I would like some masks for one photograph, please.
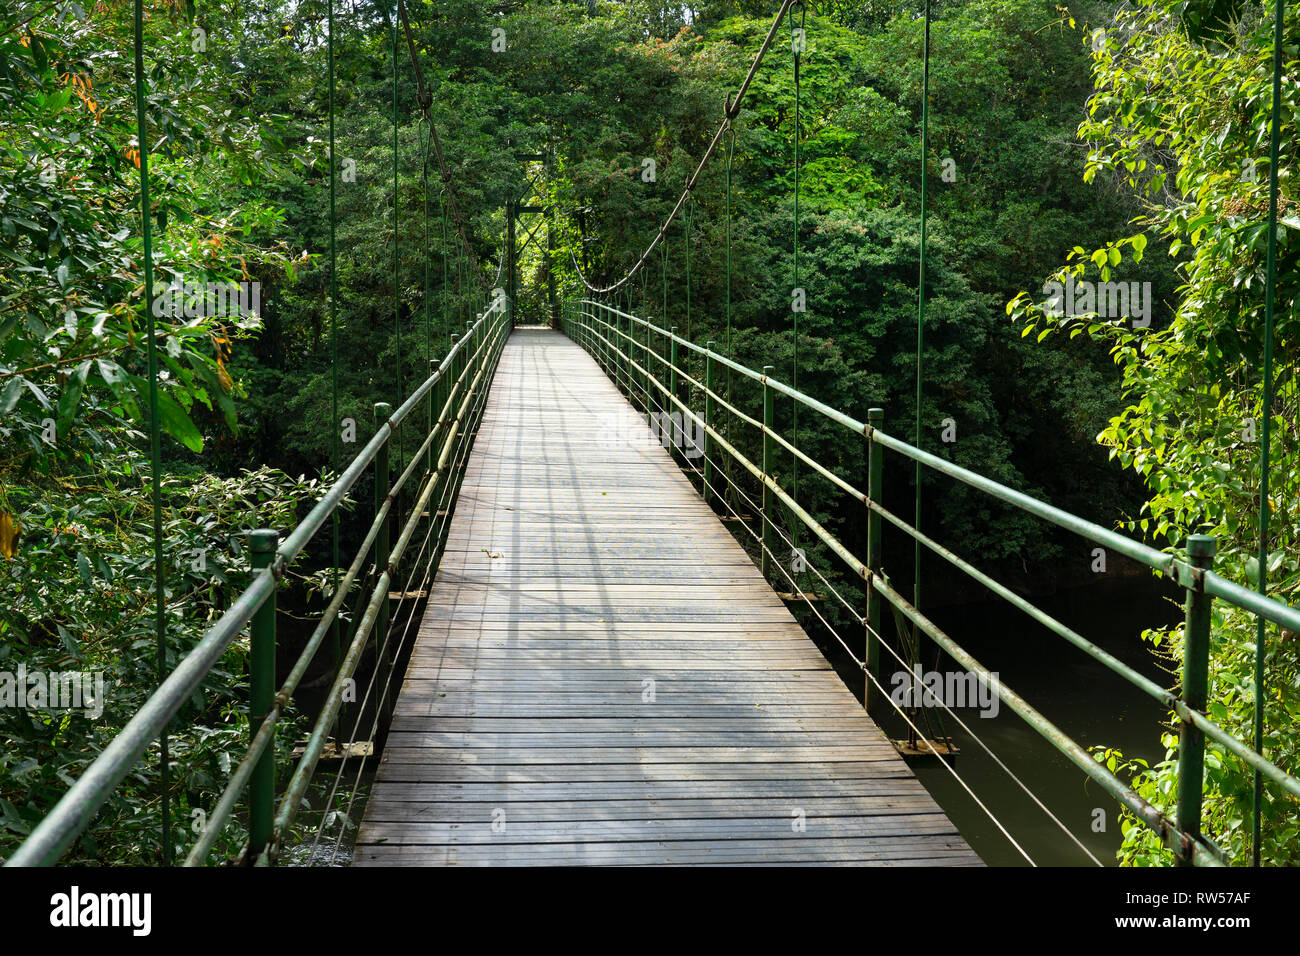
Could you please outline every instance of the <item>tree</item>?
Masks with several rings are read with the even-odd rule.
[[[1094,89],[1080,134],[1090,147],[1087,176],[1118,174],[1144,203],[1135,234],[1118,237],[1090,253],[1077,247],[1055,278],[1108,281],[1113,271],[1143,267],[1148,245],[1165,242],[1183,281],[1168,325],[1134,329],[1128,320],[1066,314],[1022,292],[1008,307],[1027,333],[1084,335],[1107,348],[1122,372],[1126,406],[1097,437],[1114,458],[1143,477],[1151,492],[1129,530],[1150,531],[1174,550],[1193,532],[1218,538],[1217,571],[1247,586],[1255,585],[1261,420],[1270,415],[1273,429],[1268,562],[1270,596],[1290,601],[1300,587],[1295,501],[1300,490],[1296,370],[1300,349],[1295,301],[1300,282],[1300,221],[1293,196],[1296,146],[1292,127],[1281,127],[1275,393],[1266,408],[1261,388],[1272,35],[1261,5],[1243,4],[1229,22],[1207,27],[1204,16],[1187,21],[1185,3],[1149,0],[1115,14],[1094,54]],[[1209,716],[1243,741],[1252,739],[1255,620],[1220,602],[1214,613]],[[1296,715],[1300,713],[1300,641],[1270,629],[1265,664],[1266,757],[1286,770],[1297,767]],[[1208,743],[1205,830],[1236,863],[1250,860],[1252,772]],[[1265,785],[1262,858],[1280,866],[1300,861],[1294,797]],[[1152,768],[1127,763],[1139,794],[1169,813],[1177,774],[1175,735],[1165,733],[1166,759]],[[1132,865],[1168,862],[1171,857],[1152,833],[1127,818],[1121,862]],[[1153,649],[1173,662],[1182,659],[1182,630],[1175,628],[1148,634]],[[1282,115],[1294,115],[1297,89],[1284,81]],[[1300,31],[1300,13],[1287,11],[1287,37]],[[1122,755],[1102,751],[1111,764],[1124,763]]]

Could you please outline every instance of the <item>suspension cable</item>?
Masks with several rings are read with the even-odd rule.
[[[166,668],[165,566],[162,539],[161,464],[161,446],[157,350],[155,320],[152,304],[153,290],[153,268],[146,104],[146,82],[143,63],[143,19],[142,0],[134,0],[134,69],[138,149],[141,192],[140,204],[143,232],[144,287],[143,304],[147,333],[147,362],[150,423],[151,488],[153,521],[156,657],[156,677],[160,689],[164,679]],[[165,724],[159,737],[160,757],[160,804],[163,865],[171,865],[172,843],[170,825],[170,768],[168,735]]]
[[[925,306],[926,258],[928,217],[927,200],[928,104],[930,61],[930,0],[925,0],[924,11],[923,71],[920,186],[921,222],[919,260],[916,370],[915,447],[921,448],[923,369],[923,341]],[[921,526],[922,492],[922,466],[918,460],[915,467],[915,527],[919,530]],[[920,544],[916,542],[914,550],[914,573],[913,606],[920,610],[920,573],[921,553]]]
[[[395,10],[392,38],[392,145],[393,179],[392,207],[393,223],[393,307],[395,342],[394,341],[397,394],[395,407],[400,404],[405,395],[402,366],[403,362],[402,333],[400,317],[401,303],[399,276],[400,262],[399,201],[399,132],[397,67],[398,61],[398,17]],[[399,438],[396,444],[397,469],[402,467],[402,444]]]
[[[1272,64],[1268,231],[1266,254],[1266,280],[1262,404],[1263,416],[1260,461],[1260,485],[1258,521],[1257,588],[1262,597],[1267,591],[1269,515],[1271,505],[1269,475],[1273,387],[1273,367],[1277,241],[1278,178],[1282,59],[1285,1],[1275,0],[1275,19]],[[1255,752],[1262,756],[1265,724],[1264,714],[1266,623],[1261,615],[1257,620],[1254,674],[1253,736]],[[1258,867],[1261,862],[1261,838],[1262,774],[1256,767],[1253,779],[1252,865]]]
[[[570,249],[570,255],[579,278],[588,291],[598,294],[605,294],[620,287],[630,280],[645,263],[653,250],[664,240],[668,228],[674,220],[691,194],[702,171],[712,156],[731,120],[737,116],[742,102],[790,6],[796,0],[783,0],[772,21],[771,26],[758,51],[745,78],[734,97],[727,98],[724,110],[724,118],[672,210],[633,267],[619,281],[604,287],[596,287],[588,281]]]
[[[426,353],[425,358],[427,362],[433,362],[433,347],[432,324],[430,313],[429,276],[430,263],[429,244],[430,235],[429,222],[428,179],[429,139],[421,135],[421,157],[423,224],[423,260],[424,268],[423,297]]]
[[[449,297],[449,285],[447,243],[447,219],[446,186],[440,192],[441,240],[440,246],[442,263],[441,276],[442,322],[446,348],[450,350],[451,323]]]
[[[800,184],[801,54],[806,43],[805,22],[805,8],[802,0],[798,0],[799,26],[796,33],[792,27],[793,78],[795,97],[793,146],[794,152],[793,176],[794,194],[793,264],[793,289],[800,290],[799,255],[800,205]],[[793,371],[792,376],[792,387],[798,390],[799,350],[799,329],[798,324],[799,310],[792,304]],[[792,400],[792,444],[798,446],[798,425],[799,403]],[[793,463],[791,496],[798,500],[799,460],[796,456]],[[799,533],[797,522],[794,526],[792,549],[798,550]],[[806,309],[806,294],[801,294],[802,301],[796,304]],[[790,12],[790,21],[793,25],[794,6]],[[801,588],[795,585],[794,590],[798,594]]]
[[[975,793],[971,787],[939,753],[932,740],[920,731],[912,719],[895,703],[876,677],[853,652],[841,635],[812,604],[808,602],[815,615],[819,618],[849,657],[863,672],[867,679],[876,686],[883,699],[888,700],[908,726],[910,738],[927,747],[949,774],[983,812],[1017,852],[1032,866],[1037,866],[1036,862],[1013,836],[1007,828],[981,799]],[[1072,836],[1059,820],[1027,787],[977,736],[966,727],[967,731],[981,746],[1025,791],[1063,831]],[[790,583],[792,588],[799,588],[780,562],[775,562],[777,569]],[[762,543],[756,532],[742,523],[743,527],[755,538],[761,549]],[[1095,862],[1099,862],[1077,839],[1072,837],[1082,850]],[[654,404],[662,412],[667,411],[657,395],[653,400]],[[940,699],[935,696],[935,702],[944,709],[952,713],[951,709]],[[607,325],[590,313],[579,313],[597,322]],[[901,661],[896,652],[882,640],[881,641],[893,655]],[[869,627],[869,623],[859,617],[859,622]],[[698,448],[693,439],[689,439],[693,448]],[[728,505],[735,515],[735,509]]]
[[[329,191],[329,218],[330,270],[328,298],[331,357],[331,459],[335,476],[341,472],[341,460],[338,367],[337,304],[338,292],[337,288],[336,183],[338,171],[337,167],[335,129],[335,45],[334,0],[328,0],[328,75],[329,149],[330,174]],[[341,540],[340,517],[336,508],[331,514],[332,560],[332,587],[334,593],[338,593]],[[341,665],[341,627],[337,615],[331,626],[331,639],[334,667]]]
[[[684,234],[685,262],[685,337],[692,341],[691,330],[691,250],[693,239],[693,216],[695,204],[693,197],[688,201],[685,223]]]
[[[440,138],[431,110],[432,95],[426,86],[422,69],[419,63],[404,1],[397,0],[397,13],[404,31],[409,54],[416,78],[419,105],[429,125],[433,147],[451,216],[461,240],[465,246],[471,272],[481,283],[482,279],[478,272],[478,265],[467,236],[463,217],[451,185],[452,179],[447,165]]]

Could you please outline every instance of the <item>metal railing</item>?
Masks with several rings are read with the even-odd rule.
[[[792,585],[792,600],[803,599],[864,673],[866,704],[875,715],[886,702],[916,731],[915,724],[883,688],[882,649],[909,671],[916,666],[919,638],[912,640],[906,660],[882,636],[886,601],[901,633],[908,627],[928,637],[1069,760],[1160,836],[1181,865],[1224,865],[1223,853],[1201,830],[1205,744],[1208,738],[1295,798],[1300,796],[1300,780],[1273,764],[1206,717],[1211,602],[1217,597],[1282,628],[1300,631],[1300,610],[1234,583],[1211,570],[1216,544],[1211,536],[1189,536],[1185,557],[1165,553],[1078,517],[899,440],[882,431],[883,409],[871,408],[864,423],[773,378],[771,365],[759,373],[716,352],[711,341],[704,348],[652,322],[585,297],[564,303],[562,330],[594,357],[615,384],[650,416],[679,416],[702,441],[689,450],[702,460],[702,494],[712,506],[729,508],[737,526],[750,534],[760,551],[763,575],[771,580],[775,569]],[[1169,691],[1048,614],[883,507],[884,452],[891,452],[1131,559],[1170,579],[1185,590],[1185,634],[1179,694]],[[891,586],[882,566],[883,522],[894,527],[1172,711],[1179,718],[1177,817],[1171,820],[993,674]],[[864,629],[864,646],[859,657],[776,559],[777,540],[794,543],[782,530],[778,504],[863,582],[866,606],[854,607],[823,574],[817,576],[851,619]],[[868,465],[866,491],[811,457],[775,429],[775,395],[779,394],[865,440]],[[858,557],[803,507],[773,476],[778,448],[865,507],[866,559]],[[721,389],[719,370],[742,377],[762,389],[761,409],[751,414],[734,404],[732,388]],[[761,461],[755,463],[728,438],[733,422],[749,428],[761,439]],[[731,474],[733,462],[758,483],[762,496],[748,495]],[[758,530],[753,530],[732,502],[741,499],[757,516]],[[703,411],[695,411],[681,394],[685,387],[702,397]],[[701,378],[690,375],[682,352],[704,365]],[[932,702],[957,717],[938,699]],[[1003,827],[1003,833],[1029,858]],[[940,752],[925,739],[935,757]]]
[[[429,573],[436,567],[474,433],[511,323],[499,299],[472,322],[421,384],[394,412],[386,403],[376,404],[376,432],[302,521],[281,541],[277,530],[261,529],[248,533],[253,579],[6,862],[11,866],[54,864],[88,825],[99,807],[143,756],[244,628],[250,628],[250,744],[184,862],[187,866],[202,864],[248,790],[249,839],[242,859],[259,865],[273,862],[303,800],[362,657],[370,645],[377,661],[370,687],[380,684],[375,705],[385,716],[391,715],[391,677],[396,658],[390,639],[391,583],[421,520],[429,519]],[[367,468],[375,467],[375,516],[361,544],[285,681],[276,691],[276,593],[287,568],[336,511]],[[304,750],[276,807],[274,743],[276,728],[302,678],[337,621],[347,597],[360,582],[362,597],[373,580],[360,618],[352,614],[352,633]],[[422,403],[426,409],[425,437],[398,478],[392,480],[389,451],[393,439],[416,422],[415,413]],[[424,465],[407,519],[391,544],[390,528],[399,495],[420,466]],[[443,501],[445,508],[430,507],[430,501]]]

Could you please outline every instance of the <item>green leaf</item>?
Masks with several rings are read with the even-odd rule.
[[[57,431],[60,437],[65,437],[68,433],[80,404],[87,376],[92,360],[87,359],[79,363],[65,384],[59,399],[58,408]]]
[[[158,396],[159,418],[160,426],[163,431],[179,441],[192,451],[197,453],[203,450],[203,437],[185,411],[168,394],[160,392]]]
[[[19,376],[13,376],[8,381],[0,392],[0,415],[9,415],[16,406],[23,389],[23,379]]]

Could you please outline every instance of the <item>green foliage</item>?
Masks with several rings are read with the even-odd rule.
[[[1085,336],[1106,346],[1123,375],[1125,406],[1097,436],[1113,458],[1142,476],[1150,494],[1127,528],[1153,534],[1173,548],[1194,532],[1215,535],[1220,545],[1215,570],[1248,586],[1255,585],[1260,446],[1264,416],[1271,418],[1269,594],[1292,603],[1300,585],[1294,502],[1300,489],[1300,459],[1296,452],[1298,332],[1294,308],[1300,259],[1300,221],[1294,214],[1295,139],[1285,122],[1281,138],[1274,396],[1265,408],[1262,381],[1271,29],[1258,5],[1245,5],[1230,26],[1209,37],[1167,27],[1168,19],[1187,5],[1153,0],[1118,15],[1094,57],[1094,90],[1080,134],[1090,145],[1088,178],[1116,175],[1145,203],[1137,234],[1113,240],[1091,253],[1078,246],[1056,277],[1100,275],[1142,262],[1148,243],[1165,245],[1183,280],[1169,324],[1140,330],[1092,315],[1051,315],[1024,292],[1007,306],[1027,334]],[[1255,620],[1222,604],[1215,609],[1210,717],[1240,740],[1253,740]],[[1300,757],[1292,730],[1300,704],[1300,656],[1294,634],[1267,628],[1265,754],[1282,768],[1294,770]],[[1209,748],[1205,829],[1237,864],[1250,860],[1251,771]],[[1262,854],[1268,863],[1296,863],[1295,798],[1266,786]],[[1166,734],[1167,760],[1136,772],[1135,789],[1168,813],[1175,790],[1174,738]],[[1129,826],[1121,855],[1122,863],[1137,864],[1169,860],[1141,827]],[[1182,634],[1178,629],[1149,636],[1161,653],[1180,659]],[[1295,86],[1283,83],[1282,116],[1293,115],[1297,104]],[[1289,11],[1288,36],[1300,29],[1300,17]]]
[[[881,404],[890,433],[913,437],[921,160],[930,173],[922,446],[1097,521],[1128,511],[1133,529],[1174,540],[1195,529],[1230,539],[1222,565],[1241,579],[1249,573],[1254,446],[1236,437],[1242,417],[1258,417],[1261,176],[1247,187],[1233,171],[1263,156],[1265,49],[1256,5],[1241,5],[1242,29],[1229,3],[1149,3],[1125,10],[1102,51],[1092,55],[1070,16],[1046,0],[947,0],[933,5],[929,155],[920,157],[921,3],[809,3],[796,130],[792,54],[781,30],[735,122],[729,195],[726,137],[658,251],[613,301],[777,376],[858,417]],[[146,30],[156,283],[260,281],[262,313],[228,321],[202,316],[159,316],[169,628],[172,661],[243,583],[241,533],[257,521],[284,529],[320,486],[286,478],[331,468],[340,418],[354,419],[364,440],[377,400],[398,404],[484,303],[483,288],[499,270],[506,203],[536,186],[553,216],[525,215],[520,236],[541,227],[522,257],[521,316],[540,319],[552,285],[561,299],[619,278],[641,257],[710,145],[726,95],[740,84],[768,28],[771,5],[741,0],[700,4],[454,0],[406,4],[450,181],[465,218],[467,249],[449,217],[404,38],[394,36],[391,5],[362,1],[337,20],[334,116],[338,169],[329,169],[325,6],[219,0],[188,14],[169,1],[150,4]],[[153,686],[143,274],[128,2],[109,0],[88,13],[68,2],[27,22],[0,10],[0,537],[1,657],[109,670],[119,690],[102,720],[5,720],[0,785],[6,839],[15,842]],[[175,796],[182,812],[207,805],[244,737],[241,647],[236,646],[185,715]],[[1066,556],[1054,532],[946,482],[927,488],[925,528],[996,570],[1020,569],[1022,555]],[[1094,319],[1048,321],[1020,298],[1034,341],[1002,318],[999,302],[1054,275],[1149,278],[1161,303],[1153,329],[1143,334]],[[78,859],[148,859],[156,850],[152,756],[114,797]],[[1227,617],[1216,652],[1224,725],[1242,733],[1248,722],[1249,623]],[[830,423],[800,413],[798,446],[844,475],[862,474],[862,448]],[[860,510],[805,468],[799,494],[814,516],[859,551]],[[1291,281],[1278,308],[1281,376],[1272,420],[1283,435],[1296,417]],[[1294,657],[1276,646],[1270,659],[1271,714],[1293,712]],[[1298,584],[1291,526],[1282,521],[1272,549],[1280,594]],[[1297,465],[1287,450],[1276,473],[1276,514],[1295,498]],[[1295,209],[1284,200],[1282,275],[1295,272]],[[338,270],[328,270],[331,173],[336,173]],[[1168,767],[1130,768],[1153,794],[1167,794]],[[809,311],[791,314],[795,238]],[[1225,834],[1241,808],[1226,796],[1211,812]],[[1157,27],[1162,16],[1180,16],[1203,42]],[[887,474],[890,495],[909,496],[910,468]],[[793,204],[795,135],[800,138],[799,222]],[[777,427],[794,436],[794,408],[780,401]],[[202,546],[212,558],[202,575],[184,557]],[[1229,762],[1214,782],[1239,799]],[[1138,217],[1140,233],[1115,238],[1114,224]],[[761,456],[753,435],[734,435],[744,455]],[[947,418],[957,423],[957,444],[938,440]],[[803,540],[816,567],[837,564]],[[325,563],[324,534],[304,558]],[[505,29],[507,49],[492,51],[492,28]],[[360,528],[344,516],[344,546]]]
[[[0,577],[0,670],[101,672],[106,686],[103,714],[0,708],[0,736],[8,742],[0,759],[0,856],[7,856],[157,686],[151,494],[147,471],[139,470],[139,454],[126,446],[100,458],[98,471],[48,487],[10,490],[8,506],[22,516],[24,531],[20,554],[4,563]],[[189,467],[171,471],[164,482],[163,553],[167,568],[166,670],[172,669],[250,580],[243,532],[252,527],[272,527],[287,533],[300,516],[299,505],[319,497],[321,485],[263,468],[226,480]],[[246,660],[249,642],[245,636],[233,644],[177,718],[170,739],[171,791],[176,820],[189,824],[191,808],[210,813],[248,739]],[[65,862],[154,862],[160,855],[157,809],[157,745],[115,791]],[[235,825],[222,836],[221,850],[237,850],[244,833]],[[295,713],[278,730],[283,746],[301,731]]]
[[[7,855],[144,701],[157,683],[153,597],[154,560],[146,430],[149,416],[145,312],[154,304],[144,289],[139,209],[139,145],[135,136],[130,3],[109,2],[88,12],[72,2],[19,21],[20,7],[0,12],[0,291],[0,518],[6,529],[0,572],[0,670],[102,672],[109,690],[102,715],[5,708],[0,714],[0,855]],[[198,54],[188,22],[161,6],[147,20],[148,125],[156,294],[174,279],[215,286],[291,273],[293,264],[274,235],[282,213],[239,187],[286,173],[290,158],[274,134],[274,116],[244,105],[230,59]],[[233,430],[241,389],[229,365],[231,342],[258,331],[259,315],[170,314],[156,307],[160,430],[177,441],[165,445],[163,530],[167,580],[165,668],[173,668],[246,581],[242,534],[257,523],[291,528],[299,504],[317,494],[317,485],[263,469],[228,480],[181,462],[205,448],[205,435]],[[247,733],[242,645],[235,644],[180,716],[172,742],[174,808],[179,822],[193,809],[211,810]],[[159,857],[156,747],[120,786],[66,860],[145,863]],[[225,849],[239,844],[236,826],[223,835]]]

